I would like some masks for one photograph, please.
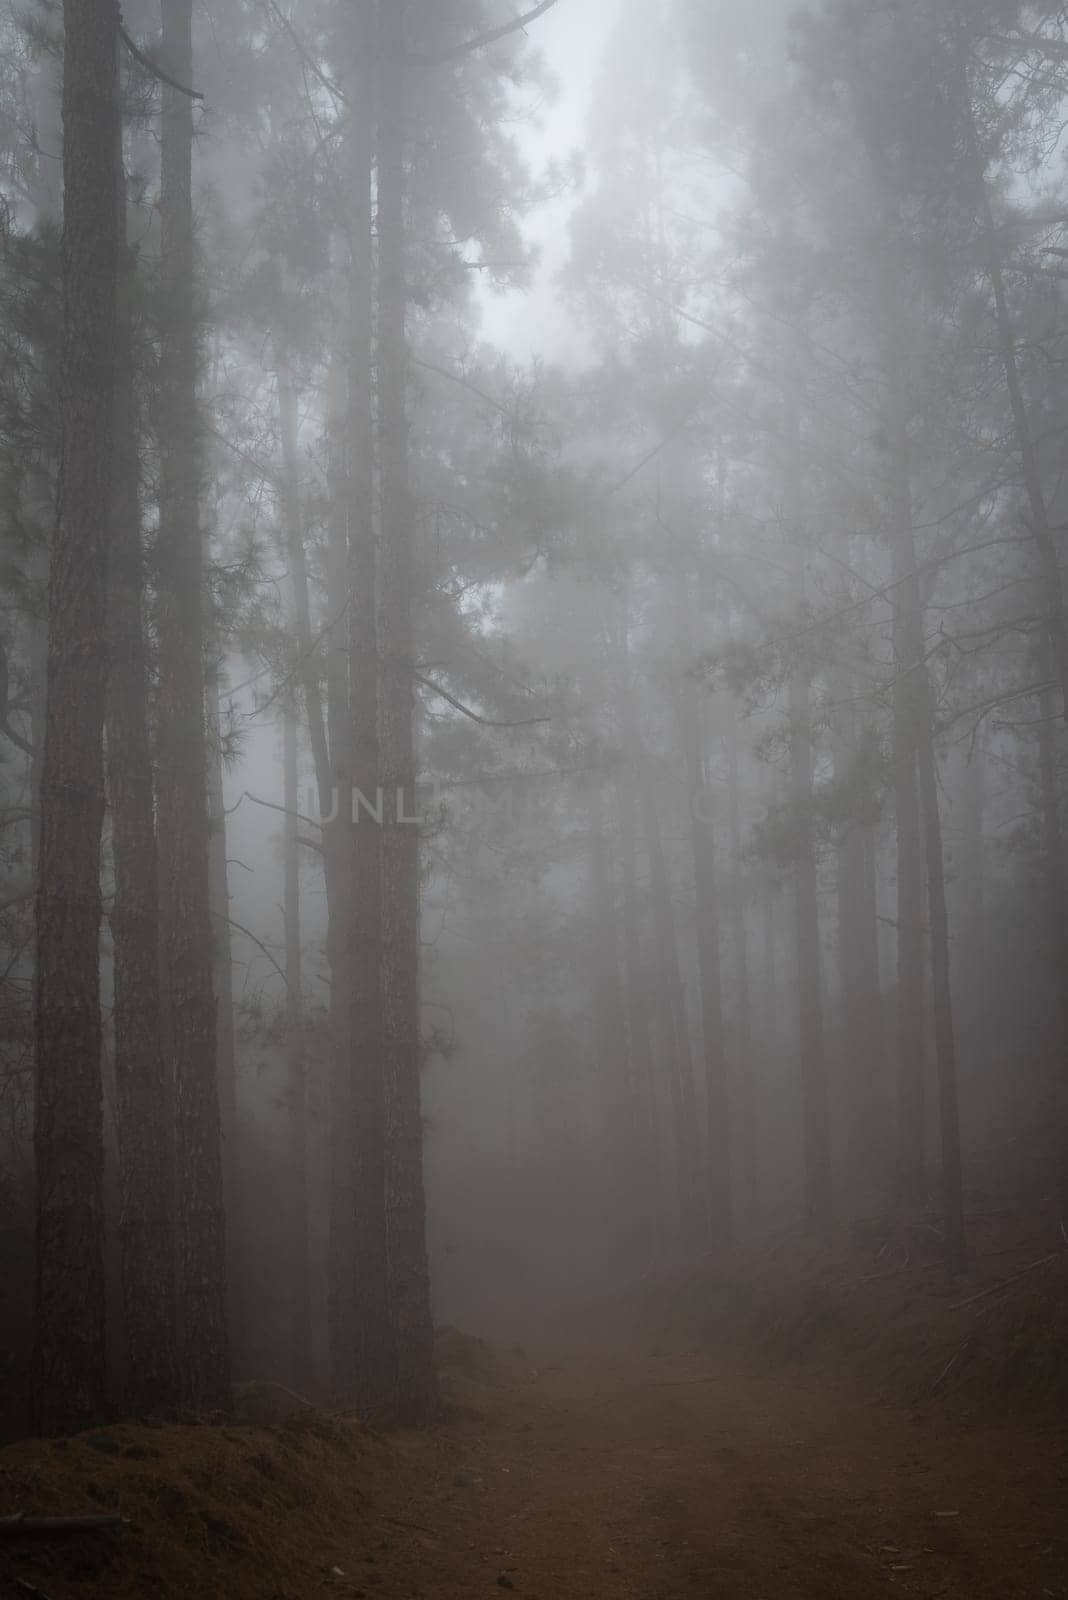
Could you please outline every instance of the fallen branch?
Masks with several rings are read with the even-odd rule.
[[[126,1519],[115,1515],[78,1515],[59,1517],[34,1516],[21,1513],[0,1517],[0,1536],[47,1535],[109,1530],[122,1526]]]
[[[1059,1249],[1036,1261],[1005,1279],[961,1301],[952,1304],[948,1309],[953,1310],[964,1309],[1002,1291],[1032,1272],[1048,1264],[1063,1253]]]
[[[262,1378],[252,1380],[250,1387],[255,1388],[268,1388],[289,1398],[310,1411],[320,1410],[316,1403],[277,1381]]]
[[[19,1595],[25,1595],[34,1600],[49,1600],[49,1596],[43,1591],[26,1580],[12,1574],[5,1572],[2,1578],[3,1582],[12,1586]]]

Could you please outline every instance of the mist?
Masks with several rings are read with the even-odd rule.
[[[0,1363],[0,1527],[21,1517],[0,1593],[307,1595],[351,1586],[381,1548],[380,1593],[470,1596],[483,1583],[545,1595],[1068,1593],[1055,1489],[1067,1386],[1068,1032],[1066,437],[1068,12],[1013,0],[293,0],[61,0],[0,18],[0,823]],[[78,1441],[202,1490],[208,1565],[180,1507],[118,1465],[111,1487],[77,1477]],[[228,1498],[250,1459],[301,1508],[283,1531]],[[916,1416],[926,1419],[918,1499],[896,1500]],[[127,1527],[174,1554],[153,1577]],[[799,1479],[784,1440],[826,1459]],[[295,1428],[317,1463],[286,1457]],[[770,1533],[758,1506],[790,1502]],[[852,1511],[837,1488],[861,1471]]]

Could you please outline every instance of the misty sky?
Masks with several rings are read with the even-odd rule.
[[[552,159],[562,162],[583,145],[590,104],[605,44],[619,11],[619,0],[563,0],[529,29],[531,41],[542,50],[561,89],[555,102],[543,109],[536,120],[515,130],[522,151],[536,174]],[[582,360],[583,348],[576,329],[556,291],[554,277],[568,255],[568,217],[577,197],[573,191],[531,214],[525,221],[525,234],[540,250],[541,258],[536,280],[531,290],[487,297],[482,334],[519,361],[538,356],[554,361]]]

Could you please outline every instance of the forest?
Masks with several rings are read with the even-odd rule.
[[[944,1399],[1012,1304],[1011,1352],[989,1393],[1026,1375],[1068,1401],[1068,741],[1068,382],[1068,7],[1030,0],[138,0],[17,0],[0,24],[0,1440],[59,1439],[132,1420],[226,1423],[253,1390],[378,1430],[448,1430],[460,1380],[442,1374],[443,1329],[470,1368],[586,1329],[702,1298],[701,1329],[738,1319],[770,1274],[798,1275],[806,1328],[824,1338],[843,1282],[959,1315],[932,1391]],[[709,1588],[631,1587],[541,1576],[545,1596],[711,1593]],[[34,1497],[8,1481],[0,1450],[0,1524]],[[242,1589],[235,1578],[207,1594],[319,1594],[310,1584]],[[872,1577],[795,1592],[882,1594]],[[40,1568],[10,1591],[66,1595]],[[991,1592],[1068,1594],[1068,1549],[1048,1587]]]

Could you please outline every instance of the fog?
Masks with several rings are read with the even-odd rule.
[[[435,1328],[525,1344],[599,1326],[605,1307],[794,1240],[799,1252],[866,1250],[871,1268],[975,1274],[989,1215],[1025,1216],[1037,1250],[1060,1248],[1068,1209],[1068,918],[1063,837],[1068,630],[1064,589],[1068,13],[1015,0],[548,0],[234,0],[197,6],[68,0],[1,20],[0,472],[3,539],[2,1125],[11,1431],[63,1432],[111,1414],[227,1408],[233,1384],[258,1380],[386,1422],[436,1418]]]

